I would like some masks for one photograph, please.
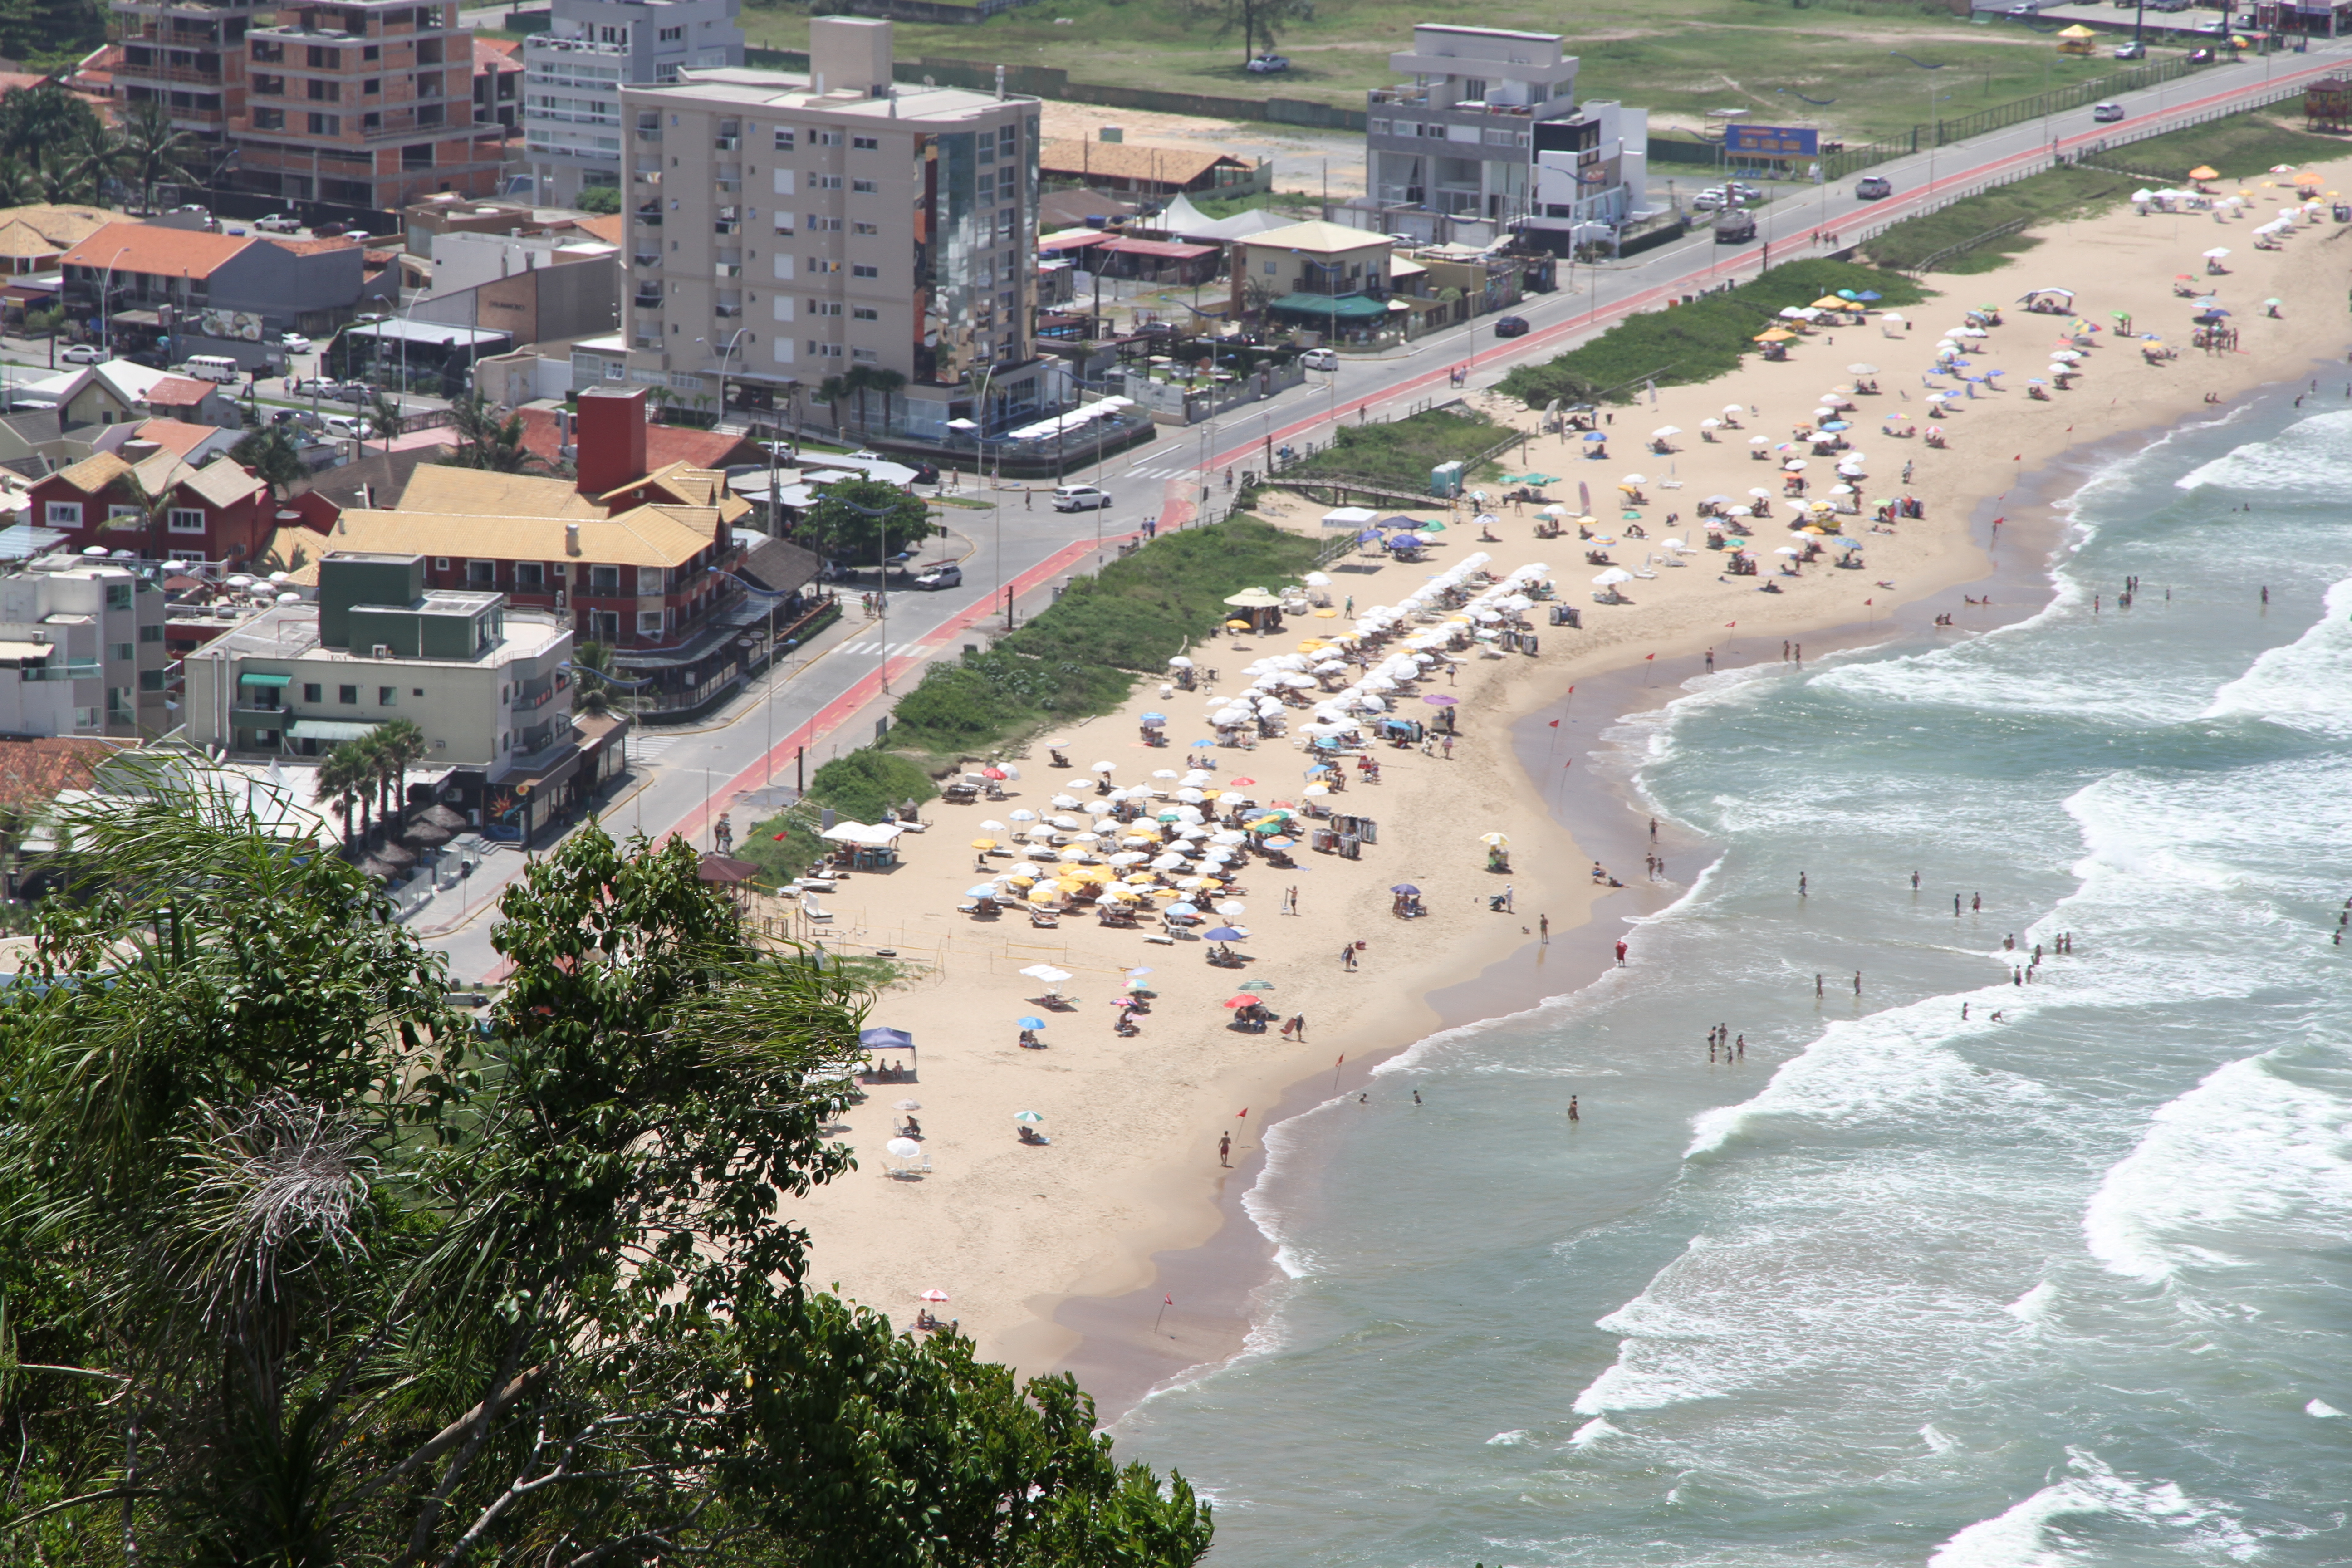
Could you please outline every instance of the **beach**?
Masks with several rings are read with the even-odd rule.
[[[1586,540],[1535,538],[1535,509],[1497,508],[1491,543],[1458,508],[1423,566],[1343,556],[1329,570],[1334,604],[1391,605],[1475,551],[1496,576],[1541,562],[1582,628],[1536,624],[1539,654],[1472,652],[1404,698],[1451,695],[1462,734],[1450,757],[1379,746],[1380,783],[1354,783],[1330,805],[1377,818],[1380,836],[1355,861],[1298,849],[1296,873],[1253,865],[1242,875],[1246,973],[1210,967],[1198,940],[1161,945],[1075,917],[1046,931],[1013,914],[982,923],[957,913],[985,822],[1035,808],[1103,761],[1121,785],[1184,765],[1183,742],[1208,734],[1206,697],[1142,683],[1127,709],[1066,731],[1067,775],[1033,747],[1002,801],[929,805],[896,872],[852,877],[825,903],[845,948],[891,948],[919,973],[878,997],[868,1021],[913,1035],[915,1078],[875,1084],[841,1127],[862,1167],[799,1206],[814,1239],[811,1277],[908,1323],[927,1289],[986,1353],[1033,1373],[1076,1365],[1114,1414],[1157,1382],[1241,1347],[1271,1245],[1237,1226],[1269,1120],[1345,1095],[1401,1093],[1369,1069],[1438,1028],[1522,1009],[1585,986],[1617,963],[1643,963],[1643,920],[1686,893],[1710,850],[1669,828],[1654,879],[1640,809],[1591,764],[1604,734],[1706,674],[1790,664],[1950,617],[1956,642],[2038,609],[2037,574],[2065,520],[2045,500],[2070,463],[2216,414],[2265,384],[2308,379],[2329,407],[2352,407],[2333,223],[2298,230],[2275,252],[2255,250],[2248,219],[2121,212],[2066,225],[1999,271],[1926,280],[1942,292],[1899,326],[1841,326],[1803,335],[1789,358],[1612,411],[1609,460],[1586,459],[1579,437],[1533,434],[1534,416],[1474,394],[1481,410],[1532,430],[1507,468],[1557,476],[1554,498],[1588,485],[1612,561],[1639,572],[1618,605],[1595,603]],[[1847,438],[1864,455],[1863,514],[1840,520],[1864,545],[1860,571],[1809,562],[1795,578],[1774,577],[1785,523],[1757,532],[1761,575],[1727,576],[1722,551],[1653,562],[1669,535],[1698,546],[1697,500],[1780,487],[1780,460],[1750,458],[1749,436],[1785,441],[1855,362],[1879,366]],[[2064,319],[2024,312],[2020,295],[2069,288],[2084,318],[2164,331],[2179,356],[2160,363],[2099,335],[2072,388],[2029,400]],[[2005,313],[1969,357],[2009,374],[1946,417],[1930,419],[1920,377],[1941,331],[1983,302]],[[1284,737],[1216,753],[1217,777],[1261,801],[1298,800],[1308,759]],[[1241,669],[1345,618],[1192,648],[1206,690],[1228,698],[1248,683]],[[1265,981],[1275,1015],[1307,1018],[1306,1043],[1230,1028],[1223,1003],[1242,978]],[[2226,354],[2190,348],[2179,273],[2217,290],[2241,339]],[[919,1100],[926,1173],[887,1173],[898,1100]],[[1111,1031],[1122,977],[1142,965],[1155,997],[1134,1038]],[[1643,539],[1631,538],[1608,499],[1633,472],[1644,476]],[[1880,433],[1890,407],[1948,432],[1945,449]],[[1066,970],[1070,1011],[1037,1014],[1036,963]],[[1324,508],[1291,499],[1261,509],[1269,521],[1313,533]],[[1870,501],[1913,496],[1925,514],[1871,533]],[[1139,715],[1167,711],[1174,749],[1143,745]],[[1394,918],[1391,887],[1418,887],[1425,918]],[[1507,835],[1512,869],[1490,873],[1481,835]],[[1741,428],[1702,442],[1699,423],[1735,405]],[[1015,1018],[1046,1016],[1043,1051],[1021,1048]],[[1647,432],[1669,425],[1684,430],[1666,457],[1643,450]],[[1018,1111],[1036,1112],[1044,1145],[1017,1141]],[[2227,275],[2206,277],[2200,252],[2228,246]],[[1358,968],[1342,968],[1341,946],[1361,942]],[[1594,880],[1596,859],[1623,888]]]

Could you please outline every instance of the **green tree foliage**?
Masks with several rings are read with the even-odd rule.
[[[1270,53],[1277,44],[1277,30],[1286,28],[1291,22],[1312,22],[1315,15],[1313,0],[1182,0],[1187,19],[1197,17],[1214,18],[1221,37],[1239,32],[1244,63],[1263,48]]]
[[[1590,342],[1544,363],[1514,367],[1498,384],[1498,390],[1538,409],[1556,398],[1569,404],[1633,401],[1652,378],[1661,386],[1706,382],[1738,368],[1743,355],[1758,350],[1751,340],[1774,323],[1779,310],[1844,289],[1879,293],[1878,308],[1899,308],[1924,300],[1927,292],[1907,278],[1863,265],[1823,259],[1786,263],[1727,290],[1701,297],[1692,304],[1635,313]]]
[[[1247,586],[1276,588],[1311,570],[1318,542],[1243,516],[1206,528],[1167,533],[1088,578],[1075,579],[1056,602],[1024,626],[953,664],[936,662],[898,706],[892,743],[949,756],[989,747],[1034,725],[1109,711],[1126,699],[1137,673],[1162,670],[1167,658],[1213,631],[1225,616],[1224,597]]]
[[[523,444],[524,422],[519,413],[501,420],[496,405],[480,394],[468,392],[450,401],[451,426],[458,444],[438,461],[448,466],[511,473],[547,466]]]
[[[95,111],[83,100],[74,97],[54,81],[45,81],[34,87],[11,89],[0,95],[0,154],[29,166],[38,164],[45,152],[100,143],[104,138],[104,128]],[[0,37],[5,37],[5,24],[0,24]]]
[[[753,948],[684,843],[620,845],[591,827],[532,863],[503,897],[494,941],[513,975],[481,1032],[450,1009],[446,978],[362,874],[314,843],[272,840],[226,795],[161,793],[131,813],[69,823],[81,886],[45,907],[31,980],[0,997],[0,1288],[8,1292],[0,1414],[15,1441],[0,1549],[25,1564],[651,1564],[1182,1568],[1206,1552],[1210,1518],[1181,1481],[1116,1464],[1087,1401],[1066,1378],[1018,1382],[950,1332],[919,1344],[877,1317],[803,1289],[807,1240],[789,1208],[851,1160],[823,1131],[839,1109],[865,997],[835,970]]]
[[[0,55],[22,62],[24,69],[47,71],[64,68],[105,40],[107,9],[96,0],[0,0]]]
[[[794,529],[793,538],[814,551],[852,567],[873,567],[939,532],[925,504],[918,498],[880,481],[851,478],[828,485],[816,504]]]
[[[1518,434],[1514,428],[1462,408],[1439,407],[1381,425],[1339,426],[1330,445],[1285,469],[1285,477],[1330,476],[1380,483],[1386,488],[1425,493],[1433,468],[1450,461],[1469,461]]]
[[[243,437],[229,452],[230,458],[247,468],[269,486],[272,500],[279,498],[310,475],[310,469],[284,426],[271,426]]]
[[[916,763],[887,752],[867,748],[847,752],[823,764],[809,777],[808,797],[853,820],[871,824],[880,821],[885,812],[910,798],[919,803],[933,798],[938,792],[929,775]]]
[[[622,206],[622,193],[617,185],[586,187],[581,192],[578,205],[581,210],[593,215],[609,216],[620,213]]]
[[[201,151],[194,134],[174,125],[165,103],[152,98],[131,103],[123,113],[109,163],[137,186],[142,210],[153,211],[155,186],[160,183],[187,181],[201,173]]]

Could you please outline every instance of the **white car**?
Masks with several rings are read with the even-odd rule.
[[[313,341],[298,332],[289,331],[281,335],[281,346],[289,353],[305,353],[313,352],[317,346]]]
[[[356,416],[331,415],[323,416],[321,423],[324,433],[333,438],[364,440],[370,438],[374,433],[370,421]]]
[[[1326,346],[1307,349],[1300,356],[1300,363],[1306,369],[1317,371],[1337,371],[1340,365],[1337,353]]]
[[[61,351],[59,357],[63,363],[77,364],[96,364],[104,363],[106,355],[100,347],[90,344],[74,344]]]
[[[1059,511],[1104,509],[1113,505],[1113,498],[1106,491],[1090,485],[1065,485],[1055,489],[1053,498],[1053,508]]]

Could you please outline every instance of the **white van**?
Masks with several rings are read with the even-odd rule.
[[[218,355],[193,355],[179,367],[180,373],[194,378],[205,380],[226,385],[234,385],[241,379],[242,372],[235,359]]]

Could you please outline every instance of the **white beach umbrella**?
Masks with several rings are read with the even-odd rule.
[[[1597,585],[1612,587],[1618,584],[1633,580],[1632,574],[1617,567],[1612,566],[1593,577],[1592,582]]]

